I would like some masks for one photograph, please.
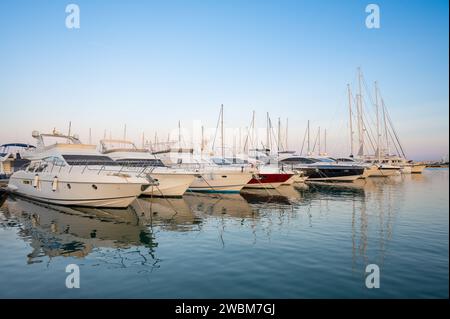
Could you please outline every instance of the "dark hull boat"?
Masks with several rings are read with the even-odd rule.
[[[303,167],[302,169],[305,173],[304,174],[308,177],[307,182],[313,182],[315,181],[320,182],[352,182],[358,179],[363,175],[364,171],[364,167],[346,167],[330,165],[330,166]]]
[[[336,163],[336,161],[326,158],[318,157],[318,158],[295,156],[290,156],[281,160],[280,163],[283,168],[287,168],[304,171],[304,175],[308,177],[307,182],[353,182],[362,177],[364,173],[365,167],[356,165],[348,165]]]

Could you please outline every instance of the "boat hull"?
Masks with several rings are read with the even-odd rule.
[[[273,189],[278,187],[284,184],[294,176],[293,174],[279,173],[259,173],[254,176],[243,188],[261,188],[265,189],[269,188]]]
[[[340,167],[341,168],[325,167],[312,167],[304,169],[306,177],[308,177],[307,182],[353,182],[358,179],[362,177],[365,169],[362,167],[350,167],[346,168]]]
[[[225,171],[214,171],[212,172],[204,173],[197,175],[194,180],[189,187],[187,191],[196,192],[221,193],[239,193],[244,186],[252,179],[252,174],[247,172]]]
[[[400,171],[400,169],[398,168],[385,168],[379,167],[376,171],[371,174],[370,177],[387,177],[399,175]]]
[[[415,164],[417,165],[412,165],[411,169],[411,173],[414,174],[419,174],[423,173],[423,172],[426,167],[426,165],[424,164]]]
[[[57,181],[55,184],[55,175],[44,173],[37,175],[33,173],[20,171],[13,174],[10,178],[8,188],[16,194],[34,199],[43,202],[61,205],[76,206],[124,208],[131,204],[131,202],[141,194],[143,185],[147,183],[142,179],[134,178],[133,181],[128,181],[122,177],[116,176],[97,176],[87,175],[68,176],[64,174],[57,177]]]
[[[403,174],[411,174],[412,172],[412,167],[410,166],[404,165],[406,166],[401,167],[400,173],[401,172]]]
[[[145,196],[166,197],[182,197],[196,177],[194,174],[179,174],[177,173],[173,174],[167,173],[150,173],[150,177],[154,179],[158,184],[157,186],[149,186],[146,190],[141,194]]]

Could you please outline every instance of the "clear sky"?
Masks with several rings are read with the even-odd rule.
[[[177,125],[179,119],[187,130],[195,119],[215,128],[220,105],[225,105],[225,125],[230,128],[249,125],[252,109],[257,111],[258,126],[265,126],[265,112],[269,112],[273,120],[290,118],[289,143],[292,148],[300,149],[307,119],[311,120],[311,128],[328,128],[328,153],[348,153],[347,104],[346,83],[356,84],[356,67],[361,66],[368,84],[378,81],[382,94],[409,157],[415,159],[438,159],[448,154],[449,56],[449,1],[357,1],[306,1],[224,0],[136,1],[74,0],[0,1],[0,142],[32,142],[31,130],[51,131],[54,127],[64,131],[71,120],[73,129],[86,141],[90,127],[94,139],[101,138],[105,129],[120,138],[126,122],[129,137],[139,141],[140,134],[153,135],[156,130],[163,137]],[[381,29],[367,29],[365,6],[375,2],[380,6]],[[65,7],[72,2],[80,6],[80,29],[67,29]]]

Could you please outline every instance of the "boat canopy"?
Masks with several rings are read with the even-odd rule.
[[[37,148],[34,146],[29,144],[19,143],[7,143],[9,144],[4,144],[0,146],[1,147],[14,147],[31,148]]]

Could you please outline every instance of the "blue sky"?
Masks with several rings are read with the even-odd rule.
[[[119,138],[126,122],[129,137],[138,141],[140,134],[167,136],[180,119],[186,128],[191,127],[194,120],[201,120],[206,126],[215,127],[220,105],[225,104],[225,125],[230,128],[249,125],[252,110],[256,110],[259,126],[265,126],[264,112],[269,112],[274,119],[290,117],[289,143],[292,148],[300,148],[307,119],[311,120],[312,127],[320,126],[328,130],[329,153],[348,153],[347,110],[346,83],[356,84],[356,67],[361,66],[368,84],[377,80],[408,156],[415,159],[437,159],[448,154],[449,56],[449,36],[448,1],[252,1],[248,0],[184,1],[64,1],[0,1],[0,107],[1,111],[0,142],[32,141],[31,130],[50,131],[54,126],[64,131],[71,120],[74,130],[86,141],[90,127],[95,140],[106,130]],[[365,25],[365,6],[371,2],[379,4],[381,12],[381,29],[367,29]],[[70,3],[78,3],[81,13],[81,28],[68,30],[65,26],[65,6]]]

